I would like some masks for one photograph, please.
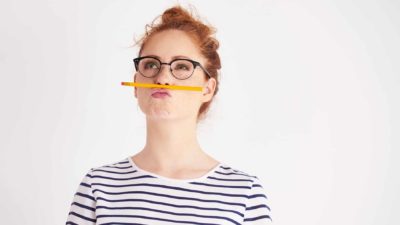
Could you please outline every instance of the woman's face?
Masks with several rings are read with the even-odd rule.
[[[197,66],[194,70],[193,74],[186,80],[179,80],[172,76],[169,65],[162,65],[161,69],[157,75],[151,78],[144,77],[137,71],[134,76],[134,81],[140,83],[146,83],[167,85],[192,86],[199,86],[203,87],[203,91],[193,91],[166,89],[170,93],[170,97],[156,98],[151,95],[155,88],[147,88],[135,87],[135,96],[138,100],[139,105],[141,109],[147,116],[153,119],[184,119],[191,118],[196,120],[199,109],[202,104],[212,99],[215,88],[216,82],[214,78],[210,78],[207,83],[205,74],[201,68]],[[167,30],[153,35],[146,43],[142,51],[141,56],[154,55],[158,56],[161,62],[168,63],[172,60],[174,56],[184,56],[188,58],[200,62],[205,68],[206,59],[200,53],[197,47],[190,37],[185,32],[177,30]],[[210,88],[208,93],[206,87]]]

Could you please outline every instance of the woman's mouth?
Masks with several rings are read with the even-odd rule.
[[[151,96],[155,98],[166,98],[171,96],[169,92],[170,91],[168,91],[164,89],[156,89],[152,92]]]

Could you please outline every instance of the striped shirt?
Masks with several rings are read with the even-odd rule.
[[[246,173],[221,163],[202,177],[193,179],[176,179],[164,177],[139,168],[129,156],[117,162],[90,169],[83,178],[72,200],[66,224],[93,225],[101,224],[106,225],[139,224],[160,225],[173,224],[224,225],[262,225],[272,223],[266,194],[259,179]]]

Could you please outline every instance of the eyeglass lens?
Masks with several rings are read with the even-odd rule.
[[[194,68],[192,62],[185,60],[175,60],[171,65],[172,74],[177,78],[180,79],[185,79],[189,77],[193,72]],[[156,75],[157,75],[161,68],[161,64],[158,60],[151,58],[143,58],[139,63],[138,68],[139,72],[146,77],[152,77]]]

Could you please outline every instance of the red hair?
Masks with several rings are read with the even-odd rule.
[[[214,36],[217,30],[213,27],[205,24],[195,17],[188,11],[178,5],[169,8],[163,12],[163,14],[155,18],[151,24],[147,24],[145,28],[146,31],[142,38],[135,43],[140,45],[139,56],[140,56],[144,47],[151,36],[162,31],[173,29],[183,31],[189,35],[194,40],[198,47],[202,56],[206,58],[205,68],[216,81],[216,85],[214,93],[214,97],[216,95],[219,89],[219,69],[221,68],[221,64],[218,52],[219,44],[218,40]],[[202,118],[208,111],[213,98],[211,100],[202,104],[198,112],[197,121]],[[160,16],[161,16],[161,21],[157,22]],[[205,79],[210,79],[207,75]]]

